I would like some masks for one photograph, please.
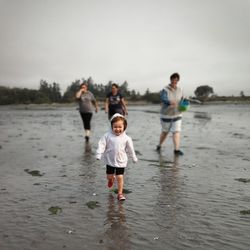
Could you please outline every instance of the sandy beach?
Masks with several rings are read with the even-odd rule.
[[[126,202],[117,202],[115,191],[107,188],[104,164],[94,158],[99,138],[110,128],[107,116],[103,110],[94,115],[92,122],[92,135],[89,143],[85,144],[81,119],[75,106],[33,109],[21,109],[14,106],[0,107],[0,249],[5,250],[22,250],[89,249],[227,249],[250,249],[250,135],[250,105],[194,105],[183,115],[182,138],[181,143],[185,156],[174,158],[171,136],[164,144],[160,155],[155,151],[160,132],[159,105],[145,106],[129,106],[128,125],[127,134],[133,138],[135,148],[139,161],[135,164],[129,162],[125,175]]]

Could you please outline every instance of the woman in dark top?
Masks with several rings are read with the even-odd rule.
[[[128,115],[126,105],[124,100],[124,96],[119,92],[119,87],[117,84],[113,83],[111,87],[111,92],[107,94],[106,98],[105,107],[105,112],[108,113],[109,120],[115,113],[118,113],[122,115]]]

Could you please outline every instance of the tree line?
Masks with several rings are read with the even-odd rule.
[[[35,103],[33,104],[52,103],[71,103],[76,101],[75,94],[79,89],[81,83],[87,83],[89,91],[91,91],[97,99],[101,101],[105,100],[107,93],[111,91],[111,86],[114,82],[110,81],[106,84],[99,84],[95,83],[91,76],[87,79],[78,79],[71,83],[62,95],[59,83],[54,82],[49,84],[46,80],[40,80],[39,88],[38,90],[25,88],[11,88],[4,86],[0,86],[0,105],[17,104],[28,104]],[[133,90],[129,90],[129,86],[127,80],[119,86],[121,93],[123,93],[127,100],[136,101],[141,101],[141,100],[154,103],[159,102],[159,92],[155,93],[149,91],[149,89],[142,95],[137,91]]]
[[[33,104],[52,103],[71,103],[76,101],[75,94],[79,89],[81,83],[87,83],[89,89],[99,101],[104,101],[107,94],[111,89],[112,81],[110,81],[106,84],[99,84],[95,83],[91,76],[85,80],[84,78],[76,80],[69,85],[64,93],[62,95],[59,83],[54,82],[49,84],[46,80],[40,80],[39,90],[24,88],[11,88],[3,86],[0,86],[0,105],[17,104],[28,104],[35,103]],[[143,101],[151,103],[160,103],[160,92],[151,92],[148,88],[142,96],[138,91],[128,89],[129,85],[127,81],[124,81],[119,87],[121,92],[125,97],[129,101]],[[194,92],[195,97],[191,98],[204,102],[209,101],[230,99],[230,97],[219,97],[215,94],[213,88],[208,85],[201,85],[196,88]],[[239,98],[243,99],[249,99],[250,97],[245,96],[243,91],[241,91]],[[231,97],[231,98],[237,98],[239,97]]]

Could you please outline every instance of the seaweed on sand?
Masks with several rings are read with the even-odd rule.
[[[246,183],[250,182],[250,179],[244,178],[236,178],[238,179],[234,179],[241,182]]]
[[[100,206],[99,202],[97,201],[90,201],[85,204],[89,207],[87,208],[93,209]]]
[[[33,176],[39,176],[40,177],[44,175],[45,174],[41,174],[39,170],[33,170],[25,169],[24,171],[29,174]]]
[[[48,209],[51,213],[51,216],[53,214],[57,214],[62,212],[62,208],[58,206],[53,206]]]
[[[250,210],[243,210],[239,212],[241,213],[239,214],[246,215],[250,215]]]

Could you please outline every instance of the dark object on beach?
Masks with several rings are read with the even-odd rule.
[[[135,150],[135,153],[138,155],[143,155],[137,150]]]
[[[246,215],[250,215],[250,210],[243,210],[239,212],[241,213],[239,214]]]
[[[236,178],[238,179],[234,179],[241,182],[246,183],[250,182],[250,179],[242,178]]]
[[[51,213],[52,214],[57,214],[62,212],[62,208],[61,208],[58,206],[53,206],[48,209]]]
[[[24,171],[29,174],[33,176],[39,176],[40,177],[44,175],[45,174],[41,174],[39,170],[33,170],[25,169]]]
[[[90,201],[85,204],[89,207],[87,208],[93,209],[100,206],[99,202],[95,201]]]

